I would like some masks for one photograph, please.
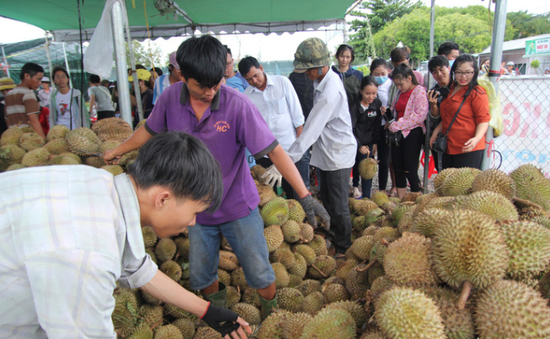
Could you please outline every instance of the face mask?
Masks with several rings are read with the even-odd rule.
[[[388,80],[388,76],[377,76],[375,77],[375,81],[376,81],[378,85],[382,85],[383,84]]]
[[[455,60],[450,60],[449,63],[449,64],[450,69],[453,65]]]

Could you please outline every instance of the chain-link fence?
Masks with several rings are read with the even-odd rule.
[[[494,148],[492,165],[508,173],[523,164],[532,164],[542,169],[546,176],[550,178],[550,76],[522,76],[518,77],[502,77],[499,81],[500,100],[503,111],[503,133],[494,140]]]

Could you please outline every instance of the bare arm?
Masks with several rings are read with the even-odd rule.
[[[41,125],[39,121],[38,114],[38,113],[34,114],[29,114],[28,117],[28,122],[32,129],[39,135],[43,138],[44,138],[45,140],[46,136]]]
[[[298,137],[302,134],[303,130],[303,125],[296,128],[296,137]]]
[[[297,192],[299,197],[302,198],[306,196],[309,192],[306,187],[301,176],[296,167],[281,145],[277,145],[272,151],[267,154],[270,159],[281,174],[290,184],[295,191]]]
[[[104,155],[104,160],[109,161],[119,158],[123,155],[129,152],[139,148],[144,144],[151,138],[154,137],[147,130],[144,125],[140,127],[140,128],[136,130],[132,136],[127,140],[115,148],[110,150],[107,150]]]
[[[90,97],[89,108],[90,113],[92,111],[95,104],[95,95],[92,94]]]

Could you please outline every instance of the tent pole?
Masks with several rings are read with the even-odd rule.
[[[431,117],[430,119],[430,112],[427,116],[426,125],[426,129],[424,149],[424,173],[423,182],[424,184],[423,193],[426,194],[428,193],[429,167],[430,145],[429,146],[430,134],[430,125]],[[435,15],[435,0],[431,0],[431,13],[430,36],[430,43],[429,56],[430,60],[433,56],[434,44],[434,37]],[[433,78],[428,75],[428,89],[431,89],[432,85],[431,80]]]
[[[139,117],[139,121],[143,120],[143,108],[141,100],[141,92],[139,86],[139,81],[137,77],[137,73],[135,65],[135,61],[132,42],[130,30],[128,20],[126,20],[126,29],[127,41],[130,59],[130,66],[132,70],[133,83],[134,87],[137,111]],[[124,6],[124,12],[127,17],[126,9]]]
[[[70,71],[70,70],[68,61],[66,52],[65,43],[64,41],[62,44],[64,56],[65,63],[66,69],[70,76]],[[73,88],[72,83],[72,79],[69,75],[70,87]],[[51,68],[51,65],[50,66]]]
[[[117,84],[119,104],[122,119],[132,126],[132,120],[130,98],[129,85],[127,79],[127,65],[125,51],[124,27],[123,10],[121,2],[119,1],[114,3],[111,13],[114,41],[116,67],[117,71]]]
[[[489,78],[495,89],[496,93],[499,93],[498,79],[500,76],[500,71],[502,58],[503,46],[505,32],[506,18],[507,0],[498,0],[496,3],[494,17],[490,63],[490,69],[488,74]],[[485,151],[483,155],[481,169],[485,170],[490,168],[490,159],[492,155],[490,151],[493,143],[493,128],[489,126],[486,136],[486,144]]]
[[[52,69],[51,58],[49,48],[49,43],[47,35],[47,33],[45,33],[45,46],[44,46],[46,51],[48,62],[50,78],[52,78],[49,80],[53,82]]]
[[[2,45],[2,50],[3,60],[5,64],[6,72],[8,77],[10,77],[9,66],[8,68],[8,63],[7,59],[5,55],[4,47]]]

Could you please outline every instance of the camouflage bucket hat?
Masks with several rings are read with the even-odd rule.
[[[293,63],[294,67],[294,72],[303,73],[311,68],[322,67],[330,64],[331,60],[330,53],[325,43],[320,38],[308,38],[299,45],[294,56],[295,58]]]

